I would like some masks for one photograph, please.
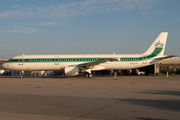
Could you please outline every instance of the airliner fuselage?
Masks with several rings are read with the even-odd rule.
[[[105,70],[117,70],[130,69],[137,68],[149,65],[149,61],[153,59],[153,57],[148,59],[147,56],[138,55],[136,54],[127,55],[119,54],[114,55],[109,54],[103,55],[96,54],[98,55],[23,55],[14,57],[8,60],[9,61],[5,64],[3,66],[11,70],[21,70],[26,71],[45,70],[58,70],[62,69],[66,66],[71,65],[77,65],[89,62],[99,61],[113,58],[117,58],[117,60],[115,61],[103,63],[101,63],[97,66],[102,68]]]

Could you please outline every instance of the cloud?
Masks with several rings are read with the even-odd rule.
[[[148,13],[148,11],[140,11],[139,14],[147,15]]]
[[[18,8],[22,6],[19,5],[15,5],[17,6],[13,6],[12,9]]]
[[[145,11],[140,11],[139,14],[147,15],[150,14],[162,14],[164,12],[160,11],[151,11],[153,12]]]
[[[17,26],[12,26],[12,29],[2,31],[5,32],[21,33],[31,33],[39,31],[35,28],[28,28]]]
[[[45,23],[39,23],[33,25],[47,26],[58,25],[56,23],[48,22],[43,22]]]
[[[152,8],[157,4],[159,0],[86,0],[83,2],[71,2],[67,4],[55,5],[51,5],[44,7],[40,7],[29,5],[26,7],[22,7],[18,5],[13,7],[13,8],[17,10],[7,11],[1,11],[0,14],[0,18],[14,18],[18,19],[27,18],[53,18],[68,19],[75,16],[81,16],[93,13],[97,13],[114,12],[133,11],[141,11],[148,10]]]
[[[2,11],[0,14],[0,18],[3,18],[10,17],[10,13],[11,15],[10,11]]]
[[[60,23],[48,22],[44,22],[42,23],[38,23],[33,25],[46,26],[61,26],[65,24],[66,23]]]

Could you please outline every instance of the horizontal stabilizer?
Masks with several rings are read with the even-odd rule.
[[[157,57],[153,59],[150,63],[153,64],[157,62],[159,62],[163,60],[167,59],[178,56],[176,55],[168,55],[170,56]]]

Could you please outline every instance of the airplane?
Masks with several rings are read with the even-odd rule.
[[[147,51],[141,54],[96,54],[66,55],[24,55],[16,56],[11,58],[5,63],[3,65],[4,68],[10,70],[17,71],[21,71],[21,77],[24,77],[24,71],[41,71],[62,70],[64,75],[67,76],[74,76],[79,75],[80,71],[81,72],[87,73],[87,77],[92,78],[93,78],[93,74],[91,73],[92,71],[107,70],[122,70],[133,69],[148,66],[164,60],[173,57],[177,56],[175,55],[164,55],[165,48],[168,34],[168,32],[161,32],[159,35],[152,44],[147,50]]]

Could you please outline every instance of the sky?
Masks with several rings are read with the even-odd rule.
[[[0,59],[8,59],[14,56],[25,54],[98,54],[113,54],[114,52],[117,54],[136,54],[145,52],[161,32],[169,32],[165,52],[166,55],[177,55],[180,57],[180,2],[179,0],[28,0],[0,0]]]

